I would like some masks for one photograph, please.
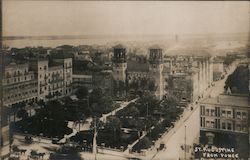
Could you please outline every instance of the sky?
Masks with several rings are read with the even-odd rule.
[[[3,0],[3,36],[38,36],[61,35],[150,35],[185,34],[198,34],[221,33],[231,33],[248,32],[250,23],[249,12],[249,1],[243,1],[192,1],[175,2],[171,1],[91,1],[25,1]]]

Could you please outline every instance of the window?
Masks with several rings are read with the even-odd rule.
[[[240,119],[241,117],[241,112],[236,112],[236,118]]]
[[[243,125],[242,127],[242,131],[247,131],[247,129],[246,125]]]
[[[215,116],[215,110],[213,109],[211,109],[211,116]]]
[[[206,115],[209,116],[209,109],[206,109]]]
[[[241,124],[237,124],[236,126],[236,130],[241,131]]]
[[[232,118],[231,111],[227,111],[227,116],[228,118]]]
[[[211,128],[215,128],[215,122],[211,121]]]
[[[226,129],[226,125],[223,121],[222,124],[222,129]]]
[[[247,118],[247,113],[246,112],[242,112],[242,118],[245,119]]]
[[[206,127],[210,127],[210,122],[208,121],[206,121]]]
[[[224,110],[222,110],[222,117],[225,117],[226,111]]]
[[[230,130],[232,130],[232,124],[230,123],[227,124],[227,129]]]

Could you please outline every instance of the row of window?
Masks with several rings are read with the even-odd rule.
[[[17,77],[12,78],[8,78],[6,81],[7,84],[11,83],[15,82],[14,83],[28,80],[35,78],[34,77],[32,74],[31,76]]]
[[[13,75],[15,76],[18,75],[23,74],[27,74],[28,73],[28,69],[24,69],[26,70],[20,72],[18,69],[18,71],[14,71]],[[11,74],[8,72],[6,72],[6,77],[11,77]]]
[[[233,128],[233,124],[230,122],[222,122],[221,124],[221,128],[218,129],[220,129],[232,131],[234,130]],[[239,124],[239,123],[235,125],[235,131],[242,131],[246,132],[247,130],[247,126],[242,124]],[[209,128],[216,128],[215,123],[214,121],[206,121],[206,127]]]
[[[71,62],[68,63],[70,64],[65,63],[65,68],[71,68],[72,66]],[[45,69],[43,70],[47,70],[47,66],[42,66],[44,67],[40,67],[40,70]]]
[[[7,100],[14,98],[19,97],[25,96],[26,98],[26,96],[31,94],[34,95],[32,94],[37,93],[37,89],[33,89],[35,90],[32,90],[20,93],[11,95],[12,96],[7,96]]]
[[[220,112],[220,116],[222,117],[229,118],[233,118],[233,111],[231,110],[221,110]],[[247,112],[241,111],[236,111],[235,114],[235,118],[240,119],[247,119]],[[216,116],[215,109],[208,109],[208,107],[205,111],[205,116]]]
[[[29,88],[33,88],[37,86],[37,85],[36,81],[34,84],[34,82],[32,83],[27,83],[29,84],[25,83],[27,84],[16,85],[12,85],[8,87],[7,86],[4,90],[7,92],[10,92],[12,90],[25,89]]]

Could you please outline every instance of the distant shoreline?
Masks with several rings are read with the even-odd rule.
[[[215,37],[213,38],[219,37],[217,38],[237,36],[244,37],[249,37],[249,33],[222,33],[220,34],[179,34],[181,35],[176,34],[166,35],[168,34],[162,35],[158,34],[154,35],[114,35],[62,35],[44,36],[3,36],[2,39],[3,41],[10,40],[20,40],[25,39],[44,40],[50,40],[69,39],[103,39],[108,38],[106,39],[121,38],[162,38],[167,39],[175,37],[175,35],[177,35],[183,38],[196,38]]]

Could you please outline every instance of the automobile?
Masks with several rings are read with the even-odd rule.
[[[26,144],[30,144],[34,141],[33,140],[31,136],[25,136],[25,140],[24,138]]]
[[[59,142],[59,138],[52,138],[52,144],[58,144]]]
[[[165,144],[163,143],[161,143],[159,147],[159,150],[165,150],[166,148]]]

